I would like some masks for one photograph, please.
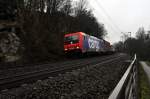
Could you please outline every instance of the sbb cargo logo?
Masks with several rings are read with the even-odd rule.
[[[94,49],[99,50],[99,42],[93,39],[89,38],[88,40],[89,48],[93,49],[96,48]]]

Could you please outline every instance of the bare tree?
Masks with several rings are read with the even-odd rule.
[[[92,13],[92,11],[87,10],[86,4],[86,0],[80,0],[80,1],[75,8],[74,8],[72,4],[72,0],[11,0],[12,1],[11,2],[15,1],[15,3],[10,3],[10,7],[14,8],[14,10],[12,11],[10,10],[9,12],[16,12],[18,14],[15,14],[15,18],[18,24],[16,28],[16,33],[15,33],[20,39],[21,44],[23,47],[22,51],[23,55],[23,60],[27,59],[27,61],[38,62],[45,61],[53,58],[56,59],[60,56],[64,54],[63,51],[63,42],[64,34],[66,33],[82,31],[88,34],[96,36],[100,38],[107,33],[106,32],[104,26],[104,25],[101,24],[97,22],[97,20]],[[6,1],[10,1],[10,0],[4,0]],[[5,12],[3,11],[2,11],[0,10],[1,12]],[[1,17],[1,13],[0,13],[0,17]],[[1,6],[4,7],[5,9],[5,6]]]
[[[136,33],[136,37],[139,39],[143,39],[144,41],[145,37],[145,32],[144,27],[140,27]]]

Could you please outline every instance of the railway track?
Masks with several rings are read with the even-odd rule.
[[[87,58],[77,59],[69,59],[62,61],[61,61],[57,63],[46,63],[42,64],[43,67],[56,66],[54,65],[65,64],[63,65],[68,64],[72,64],[74,61],[74,63],[82,61],[89,59],[91,59],[91,57]],[[1,69],[0,74],[1,72],[2,71],[6,71],[4,70],[11,71],[18,69],[27,69],[32,68],[32,70],[34,66],[34,68],[38,68],[41,67],[41,64],[37,64],[35,65],[31,64],[27,65],[27,64],[23,66],[21,65],[17,65],[12,68],[11,66],[9,69],[9,65],[7,69],[5,66],[6,69],[1,68],[3,67],[3,64],[0,68],[0,71]],[[108,55],[110,56],[107,55],[105,56],[101,56],[100,59],[102,59],[108,57],[115,56],[113,55]],[[116,55],[118,55],[117,53]]]
[[[43,70],[43,68],[48,69],[49,69],[62,66],[71,64],[75,64],[88,61],[89,59],[89,61],[94,60],[98,59],[97,58],[97,57],[93,57],[92,59],[90,58],[77,59],[73,60],[74,59],[69,59],[68,61],[53,63],[48,63],[40,65],[31,65],[22,67],[18,66],[16,68],[12,68],[3,70],[0,69],[0,78],[5,77],[9,77],[11,75],[17,74],[15,75],[26,72],[31,72],[39,70]],[[108,58],[108,59],[115,56],[119,56],[119,54],[115,54],[113,55],[102,56],[98,57],[98,58],[101,62],[102,61]]]
[[[61,64],[46,64],[44,65],[48,65],[52,68],[46,68],[42,70],[31,72],[26,73],[22,74],[15,75],[7,77],[1,78],[0,79],[0,90],[8,88],[11,88],[20,86],[22,84],[26,83],[30,83],[40,79],[44,79],[50,76],[55,76],[62,73],[66,73],[65,72],[77,69],[87,66],[99,66],[105,64],[110,64],[114,62],[117,62],[119,59],[124,58],[124,55],[115,55],[113,56],[107,57],[101,58],[103,59],[99,58],[85,59],[77,60],[73,62],[65,62]],[[58,65],[60,66],[55,66]],[[50,66],[51,65],[53,66]]]

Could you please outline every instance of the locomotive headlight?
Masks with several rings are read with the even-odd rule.
[[[68,49],[65,49],[66,52]]]
[[[76,48],[79,49],[78,45]]]

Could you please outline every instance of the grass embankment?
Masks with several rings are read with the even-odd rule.
[[[145,62],[149,65],[147,66],[150,66],[150,61]]]
[[[147,76],[143,69],[141,65],[140,65],[139,69],[140,75],[140,99],[150,99],[150,84],[149,84]]]

